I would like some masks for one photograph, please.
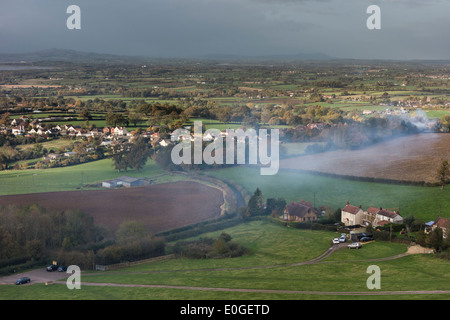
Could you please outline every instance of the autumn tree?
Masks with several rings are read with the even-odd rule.
[[[437,172],[437,178],[441,186],[441,190],[443,190],[449,179],[450,173],[449,164],[447,160],[442,160],[441,164]]]

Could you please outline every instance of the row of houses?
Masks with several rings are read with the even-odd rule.
[[[374,227],[381,226],[392,223],[403,223],[403,218],[397,211],[393,211],[381,208],[370,207],[366,210],[363,210],[361,204],[359,207],[351,205],[348,201],[346,205],[341,211],[341,222],[346,226],[353,226],[357,225],[366,226],[372,226]]]
[[[70,124],[61,125],[57,125],[50,128],[43,126],[39,123],[32,125],[24,121],[19,121],[16,125],[9,128],[4,128],[3,130],[5,133],[9,131],[15,136],[22,135],[58,135],[67,136],[80,137],[113,136],[127,136],[132,134],[125,128],[121,126],[111,127],[106,127],[102,129],[95,128],[93,129],[86,129],[79,126],[74,126]]]

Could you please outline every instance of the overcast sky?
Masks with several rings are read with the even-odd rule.
[[[450,59],[450,0],[127,0],[0,0],[0,53],[17,53],[56,48],[93,52],[142,56],[196,56],[208,54],[262,55],[308,53],[321,52],[337,58],[380,59]],[[81,10],[81,30],[68,30],[65,24],[69,16],[65,11],[69,5],[78,5]],[[365,26],[370,14],[366,13],[367,7],[375,4],[381,8],[381,30],[370,30]]]

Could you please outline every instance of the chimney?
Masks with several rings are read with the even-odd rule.
[[[347,203],[348,206],[350,204],[348,200]]]

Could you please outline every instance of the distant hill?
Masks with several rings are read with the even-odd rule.
[[[44,50],[26,53],[2,54],[0,52],[0,62],[7,63],[16,63],[25,62],[29,63],[46,61],[57,62],[55,61],[66,62],[95,62],[99,63],[103,62],[107,63],[116,62],[127,62],[136,61],[145,58],[107,54],[95,53],[61,49],[47,49],[49,50]]]
[[[131,62],[147,62],[151,60],[189,59],[198,60],[233,61],[297,61],[334,60],[334,58],[322,53],[310,53],[308,54],[302,53],[290,55],[288,54],[251,56],[224,54],[210,54],[201,56],[181,57],[176,58],[162,57],[145,57],[108,54],[88,52],[83,52],[74,50],[58,49],[49,49],[32,52],[8,54],[0,53],[0,63],[19,63],[24,62],[28,63],[45,62],[77,62],[94,63]]]
[[[299,53],[297,54],[287,54],[265,55],[248,56],[242,55],[218,54],[210,54],[202,56],[199,58],[214,60],[252,60],[271,61],[269,60],[278,61],[305,61],[328,60],[336,60],[337,58],[332,57],[328,55],[321,53]]]

